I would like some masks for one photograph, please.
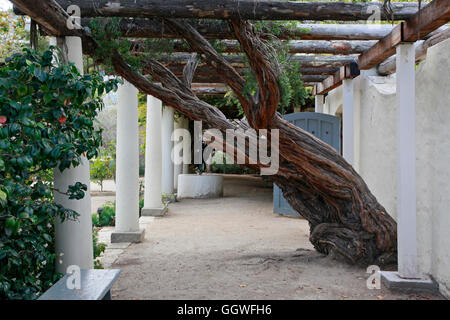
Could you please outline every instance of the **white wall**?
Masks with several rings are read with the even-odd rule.
[[[441,292],[450,298],[450,126],[450,39],[431,47],[428,51],[426,60],[420,64],[416,70],[416,136],[417,206],[417,227],[419,268],[422,273],[429,274],[439,283]],[[362,176],[377,199],[395,219],[396,215],[396,133],[395,120],[396,110],[395,87],[395,75],[388,77],[371,76],[369,72],[363,72],[355,81],[355,168]],[[324,113],[335,114],[341,112],[343,100],[341,86],[329,93],[325,100]]]

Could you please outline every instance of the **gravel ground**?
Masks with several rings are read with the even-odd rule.
[[[273,215],[272,189],[267,187],[260,178],[247,176],[225,176],[225,196],[220,199],[196,200],[184,200],[170,205],[168,214],[147,224],[145,242],[138,244],[133,244],[127,247],[111,267],[122,269],[122,273],[112,291],[113,299],[388,299],[443,299],[439,296],[394,294],[385,289],[370,290],[365,286],[368,275],[365,269],[348,265],[323,256],[314,250],[308,239],[309,232],[308,223],[302,219]]]

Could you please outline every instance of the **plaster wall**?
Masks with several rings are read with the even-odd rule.
[[[416,122],[417,229],[417,236],[419,267],[420,273],[429,274],[439,283],[441,293],[450,298],[450,134],[450,38],[428,49],[427,57],[416,69],[416,102],[415,106]],[[396,218],[397,205],[396,142],[396,92],[395,75],[386,77],[377,76],[370,72],[363,72],[355,81],[355,151],[355,168],[362,176],[375,196],[391,215]],[[325,99],[324,112],[338,116],[342,109],[343,99],[342,86],[330,92]]]

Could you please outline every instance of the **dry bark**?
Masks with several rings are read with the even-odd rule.
[[[248,22],[237,20],[232,20],[231,27],[242,48],[249,58],[250,66],[257,77],[259,89],[255,96],[244,95],[243,90],[245,80],[226,59],[220,56],[200,34],[186,22],[167,20],[167,24],[181,37],[186,39],[195,51],[201,55],[211,67],[215,68],[226,84],[235,92],[243,107],[250,127],[255,128],[279,129],[279,140],[280,170],[271,178],[282,189],[285,197],[294,209],[310,223],[310,240],[316,249],[325,254],[335,253],[339,257],[343,257],[352,263],[382,265],[396,261],[397,239],[395,222],[378,202],[362,179],[346,161],[333,148],[306,132],[280,118],[276,111],[280,95],[278,80],[278,69],[272,65],[270,52]],[[188,85],[184,83],[159,62],[151,60],[146,62],[154,79],[163,85],[155,84],[129,66],[117,52],[111,52],[112,62],[117,73],[138,88],[141,92],[155,96],[193,120],[202,120],[210,127],[224,131],[228,129],[235,129],[237,125],[229,122],[220,110],[199,99]],[[66,31],[67,14],[52,0],[43,0],[38,2],[30,0],[12,0],[17,6],[47,28],[61,35]],[[77,30],[73,33],[82,37],[92,53],[97,45],[87,30]],[[258,168],[258,164],[247,167]],[[246,126],[245,120],[239,126]]]
[[[382,20],[403,20],[409,18],[417,12],[419,6],[415,3],[392,3],[393,15],[387,15],[382,8],[383,2],[358,3],[330,2],[326,3],[262,0],[255,1],[250,0],[123,0],[116,2],[105,0],[60,0],[56,1],[64,8],[74,4],[81,8],[81,17],[151,17],[201,19],[203,18],[216,19],[283,20],[326,20],[349,21],[367,20],[372,16],[375,6],[380,10]]]
[[[232,27],[243,50],[250,58],[250,66],[258,79],[259,91],[255,96],[246,96],[242,94],[244,80],[228,61],[219,55],[195,29],[183,22],[167,20],[167,24],[185,38],[195,51],[199,53],[210,66],[215,68],[223,81],[235,91],[244,109],[250,127],[256,128],[280,129],[280,171],[271,178],[281,189],[286,199],[299,214],[309,221],[311,230],[310,239],[315,248],[320,252],[343,257],[351,263],[366,264],[375,263],[381,265],[396,262],[396,223],[372,194],[360,176],[354,170],[334,149],[313,136],[281,119],[275,112],[280,97],[277,70],[272,66],[270,54],[247,22],[237,20],[232,22]],[[158,87],[126,66],[122,61],[118,58],[115,62],[117,72],[133,83],[143,92],[154,95],[192,119],[206,121],[209,126],[224,131],[235,127],[222,116],[218,110],[201,101],[165,67],[155,60],[148,63],[152,66],[152,75],[160,81],[169,89]]]

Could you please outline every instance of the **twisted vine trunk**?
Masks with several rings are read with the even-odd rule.
[[[238,20],[230,21],[230,27],[234,31],[242,49],[249,59],[249,64],[258,82],[258,89],[255,95],[250,96],[243,93],[245,81],[227,60],[216,52],[209,43],[188,23],[168,19],[164,22],[175,32],[186,39],[193,51],[198,53],[217,73],[228,86],[233,90],[243,106],[245,117],[244,125],[256,129],[270,129],[279,129],[279,145],[280,165],[279,172],[270,178],[282,189],[285,198],[296,211],[310,223],[310,240],[318,252],[326,254],[332,253],[354,264],[377,264],[381,266],[395,263],[397,255],[396,230],[396,223],[372,194],[363,180],[336,150],[305,131],[283,120],[276,112],[280,98],[279,71],[273,63],[273,57],[267,44],[263,44],[249,22]],[[190,75],[188,80],[182,81],[159,62],[151,59],[146,61],[145,71],[151,74],[153,79],[161,82],[161,86],[148,81],[145,77],[133,70],[116,54],[113,61],[117,73],[132,83],[143,92],[155,96],[193,120],[203,120],[209,127],[218,129],[224,132],[228,129],[237,129],[219,110],[198,99],[189,86],[197,64],[189,63],[188,67],[195,67],[183,73]],[[247,165],[258,169],[259,165]],[[218,142],[226,145],[226,141]]]

